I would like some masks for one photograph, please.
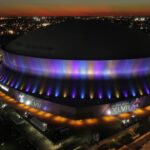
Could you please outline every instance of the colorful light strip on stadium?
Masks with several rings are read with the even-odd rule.
[[[150,74],[150,58],[129,59],[121,60],[71,60],[53,59],[49,59],[30,57],[13,54],[6,52],[4,52],[4,64],[11,69],[24,73],[43,76],[59,78],[70,78],[97,79],[102,78],[102,79],[123,77],[140,76],[146,75]]]
[[[48,80],[41,80],[39,77],[35,76],[34,80],[32,77],[28,78],[24,78],[24,75],[17,73],[17,75],[7,68],[6,70],[1,72],[0,75],[0,83],[7,86],[17,90],[22,91],[26,93],[34,94],[42,96],[60,98],[66,99],[67,98],[86,100],[89,99],[96,99],[101,101],[102,99],[106,100],[107,99],[108,101],[112,99],[118,99],[141,96],[146,95],[150,95],[150,80],[148,75],[148,77],[140,78],[137,80],[132,81],[132,79],[127,79],[124,84],[124,86],[120,86],[123,85],[114,81],[112,85],[112,82],[103,84],[99,81],[93,84],[88,84],[88,88],[86,87],[87,85],[84,81],[79,84],[75,84],[71,82],[71,86],[69,86],[63,82],[59,81],[55,82],[52,82]]]
[[[24,104],[17,101],[13,98],[0,91],[0,96],[3,101],[11,105],[17,109],[24,111],[26,111],[32,114],[32,115],[44,120],[49,121],[52,123],[65,124],[74,127],[83,127],[97,125],[104,123],[110,123],[115,121],[118,120],[128,119],[132,117],[132,116],[137,117],[144,117],[149,115],[150,113],[150,106],[147,106],[143,108],[138,108],[132,112],[128,113],[121,113],[118,115],[111,115],[101,116],[98,118],[93,118],[83,119],[77,120],[68,118],[61,116],[55,115],[51,113],[46,112],[38,109],[36,109]]]

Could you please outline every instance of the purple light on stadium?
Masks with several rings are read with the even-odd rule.
[[[10,86],[13,87],[15,83],[15,79],[14,78],[11,82]]]
[[[4,74],[1,79],[2,83],[5,78],[7,74]]]
[[[144,89],[146,92],[146,94],[150,94],[150,91],[147,85],[146,84],[145,82],[144,85]]]
[[[48,106],[44,105],[43,110],[47,111],[48,110]]]
[[[47,91],[46,95],[49,96],[50,96],[51,92],[51,88],[49,87],[47,90]]]
[[[98,95],[99,99],[102,99],[102,92],[100,91]]]
[[[150,94],[150,92],[148,88],[146,90],[147,95],[148,94]]]
[[[29,82],[26,88],[26,92],[29,92],[30,88],[31,88]]]
[[[126,90],[124,93],[124,97],[127,98],[128,96],[128,92]]]
[[[7,74],[3,80],[3,84],[5,84],[6,83],[9,76],[9,74]]]
[[[49,77],[62,78],[85,78],[89,79],[102,78],[111,78],[122,77],[139,76],[146,75],[150,74],[150,58],[129,59],[119,60],[69,60],[51,59],[37,58],[33,57],[21,56],[5,52],[4,55],[4,64],[11,69],[24,73],[26,73],[36,75],[40,75]]]
[[[73,100],[76,96],[76,91],[77,90],[73,89],[72,94],[72,95]]]
[[[4,76],[4,74],[1,74],[0,79],[1,82]]]

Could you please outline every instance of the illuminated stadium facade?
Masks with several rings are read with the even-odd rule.
[[[149,99],[150,91],[150,38],[143,33],[124,28],[110,23],[102,23],[95,21],[79,21],[73,20],[50,26],[30,33],[18,38],[5,47],[3,47],[3,61],[1,66],[0,83],[1,92],[0,94],[6,102],[11,104],[17,108],[26,111],[43,119],[47,119],[61,123],[79,126],[98,123],[104,120],[113,120],[117,118],[121,119],[133,116],[134,115],[144,115],[150,113],[150,103]]]

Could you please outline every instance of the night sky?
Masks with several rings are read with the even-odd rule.
[[[120,15],[150,15],[150,0],[0,0],[0,15],[3,16],[12,16],[17,15],[15,16],[21,15],[28,16],[37,15],[44,16],[42,15],[48,16],[46,15],[53,16],[60,16],[67,15],[65,16],[80,15],[87,15],[85,16],[92,15]]]

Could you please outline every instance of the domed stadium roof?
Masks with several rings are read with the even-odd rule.
[[[74,20],[63,22],[59,24],[49,26],[26,34],[20,37],[9,44],[3,50],[13,53],[21,55],[37,57],[57,59],[70,59],[75,60],[73,59],[92,60],[103,60],[126,59],[148,57],[150,56],[150,38],[145,34],[139,31],[131,29],[125,28],[121,26],[110,23],[103,23],[99,21],[92,20],[88,21]]]

